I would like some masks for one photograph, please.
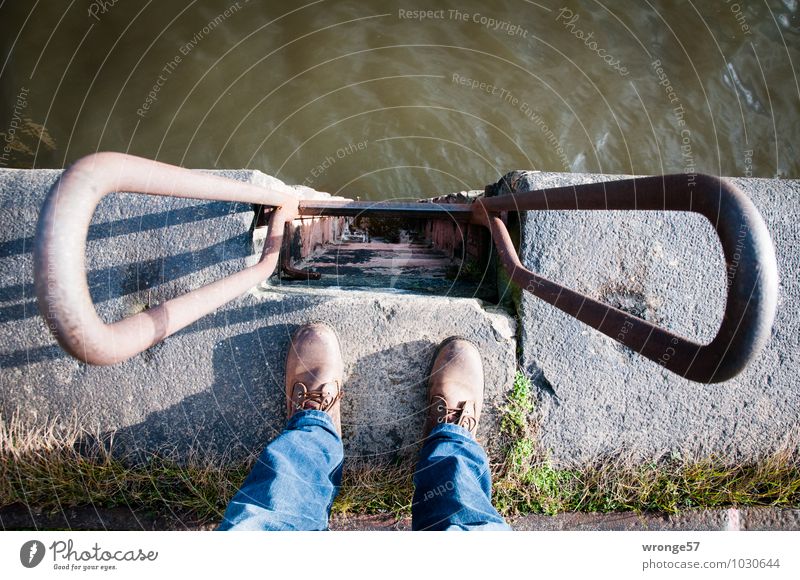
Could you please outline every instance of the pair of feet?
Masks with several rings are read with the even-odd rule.
[[[317,323],[301,327],[293,334],[286,364],[286,392],[288,417],[301,410],[319,410],[329,414],[341,436],[340,404],[342,396],[344,368],[339,342],[335,331],[325,324]],[[435,354],[428,383],[428,400],[425,436],[438,424],[451,423],[463,427],[475,436],[482,406],[484,385],[482,364],[479,351],[470,341],[456,337],[450,337],[441,343]]]

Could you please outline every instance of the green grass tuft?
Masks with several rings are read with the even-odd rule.
[[[529,415],[534,410],[533,395],[533,388],[530,380],[522,372],[517,372],[515,376],[511,391],[507,396],[507,403],[502,409],[501,432],[508,437],[524,437],[529,427]]]

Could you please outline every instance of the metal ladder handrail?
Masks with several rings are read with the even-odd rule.
[[[520,287],[669,370],[695,382],[725,382],[743,370],[769,339],[777,302],[777,265],[772,241],[761,215],[746,195],[728,181],[705,175],[664,175],[515,193],[503,196],[479,198],[471,204],[452,204],[302,200],[297,196],[128,155],[116,153],[98,153],[79,160],[62,174],[47,196],[38,222],[34,255],[34,277],[39,306],[49,328],[66,352],[87,363],[108,365],[130,358],[269,278],[276,266],[284,235],[284,227],[297,217],[374,215],[448,219],[487,226],[504,268]],[[720,240],[727,265],[728,293],[724,317],[714,340],[702,345],[537,275],[522,266],[502,217],[506,212],[533,210],[640,210],[697,212],[709,219]],[[273,207],[263,251],[259,263],[128,318],[106,325],[98,316],[89,294],[84,258],[89,222],[101,198],[114,191],[250,203]]]

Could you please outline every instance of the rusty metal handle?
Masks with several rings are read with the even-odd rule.
[[[604,334],[689,380],[706,383],[725,381],[737,375],[758,353],[769,338],[776,308],[778,279],[775,253],[769,233],[761,215],[749,199],[728,181],[705,175],[690,176],[679,174],[556,188],[482,199],[477,202],[473,212],[474,219],[489,227],[502,263],[516,284]],[[700,344],[548,280],[526,269],[520,262],[504,224],[497,212],[523,210],[631,210],[686,211],[699,213],[709,219],[721,242],[726,264],[728,292],[724,316],[715,338],[708,344]]]
[[[39,308],[49,328],[63,348],[76,358],[92,364],[108,365],[123,361],[139,353],[245,292],[270,276],[277,263],[285,223],[296,217],[299,198],[288,194],[120,153],[98,153],[81,159],[66,170],[50,190],[42,208],[38,223],[34,251],[34,276]],[[98,316],[90,296],[85,267],[86,239],[91,218],[100,200],[110,192],[128,192],[209,200],[218,200],[275,206],[270,219],[268,236],[259,262],[232,275],[170,300],[156,307],[111,324],[105,324]]]

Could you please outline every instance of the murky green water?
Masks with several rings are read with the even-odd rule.
[[[724,1],[529,2],[525,0],[436,2],[281,1],[34,1],[6,0],[0,7],[2,55],[0,132],[5,132],[0,167],[59,167],[95,150],[118,150],[195,168],[256,168],[291,182],[362,198],[418,195],[481,187],[512,168],[643,174],[699,171],[722,175],[799,177],[800,109],[800,11],[797,0],[728,2]]]

